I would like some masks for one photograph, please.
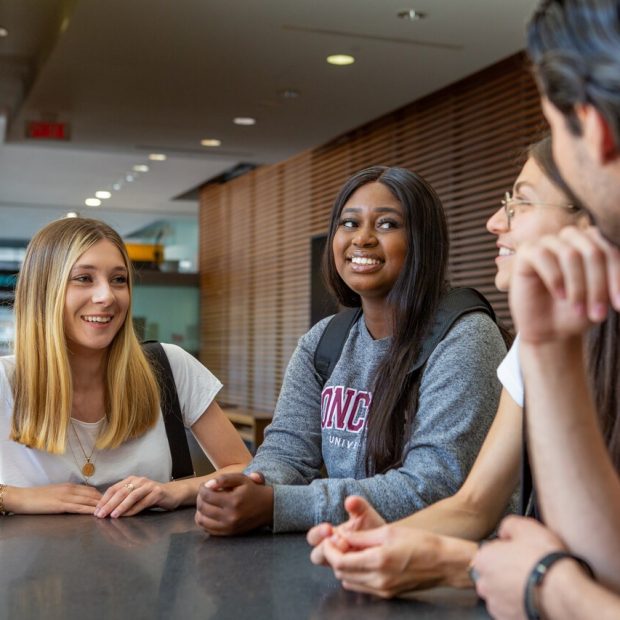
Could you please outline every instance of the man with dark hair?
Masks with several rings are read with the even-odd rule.
[[[548,529],[528,519],[512,517],[501,524],[498,541],[483,546],[474,562],[478,593],[485,598],[492,615],[507,618],[538,618],[540,613],[553,618],[590,618],[596,607],[596,618],[620,617],[620,599],[611,591],[620,592],[620,479],[614,465],[600,429],[584,365],[584,335],[593,324],[602,322],[610,311],[620,311],[620,0],[547,0],[542,2],[528,26],[528,47],[542,97],[543,110],[552,130],[554,156],[567,184],[587,207],[596,226],[584,231],[571,227],[519,250],[510,291],[511,311],[521,337],[520,356],[526,389],[528,447],[535,480],[539,506]],[[608,442],[613,452],[620,446],[619,435]],[[601,585],[588,578],[588,564]]]

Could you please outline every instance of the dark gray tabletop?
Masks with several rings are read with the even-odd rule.
[[[447,619],[462,620],[488,618],[483,606],[470,591],[438,590],[419,594],[412,598],[385,601],[344,591],[327,568],[313,566],[309,560],[309,549],[302,535],[273,535],[265,533],[233,538],[212,538],[198,530],[193,523],[193,508],[169,513],[151,513],[136,517],[116,520],[79,516],[18,516],[0,517],[0,618],[23,620],[32,618],[61,619],[142,618],[225,619],[245,620],[314,618],[363,619]]]

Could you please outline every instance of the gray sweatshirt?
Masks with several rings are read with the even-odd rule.
[[[405,447],[402,466],[367,478],[365,471],[365,429],[376,369],[389,347],[390,339],[373,340],[362,318],[353,326],[334,371],[323,387],[314,367],[314,353],[329,318],[322,320],[301,338],[288,366],[271,425],[267,428],[264,442],[245,472],[260,471],[274,490],[273,530],[277,532],[305,530],[320,522],[340,523],[348,518],[342,504],[348,495],[357,494],[367,498],[387,521],[397,520],[456,492],[471,468],[496,412],[501,388],[495,371],[507,352],[497,326],[484,313],[471,313],[459,319],[429,358],[421,381],[418,406],[410,438]],[[324,464],[329,478],[321,478],[321,468]]]

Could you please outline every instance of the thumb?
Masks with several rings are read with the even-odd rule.
[[[264,475],[260,472],[252,472],[248,474],[248,476],[252,481],[258,484],[264,485],[265,484],[265,480]]]
[[[352,495],[354,496],[348,496],[345,500],[344,506],[350,518],[365,516],[369,511],[374,511],[373,507],[369,503],[364,497]]]

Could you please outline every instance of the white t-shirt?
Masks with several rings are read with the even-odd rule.
[[[69,428],[67,449],[62,456],[26,447],[9,439],[14,400],[7,372],[11,374],[14,368],[14,356],[0,357],[0,483],[24,487],[41,486],[65,482],[78,483],[86,482],[80,470],[85,463],[84,450],[89,456],[101,426],[105,421],[90,423],[72,420],[75,431]],[[115,449],[95,451],[91,459],[97,469],[87,482],[101,491],[130,475],[143,476],[159,482],[166,482],[171,480],[172,461],[163,418],[160,414],[155,426],[140,437],[126,442]],[[189,428],[199,419],[213,401],[222,386],[219,380],[195,358],[176,345],[162,344],[171,366],[178,394],[184,425]],[[81,442],[81,448],[76,437],[77,433]]]
[[[512,346],[504,359],[498,368],[497,373],[499,379],[503,386],[508,392],[515,402],[522,408],[524,404],[524,387],[519,358],[519,336],[517,335]]]

